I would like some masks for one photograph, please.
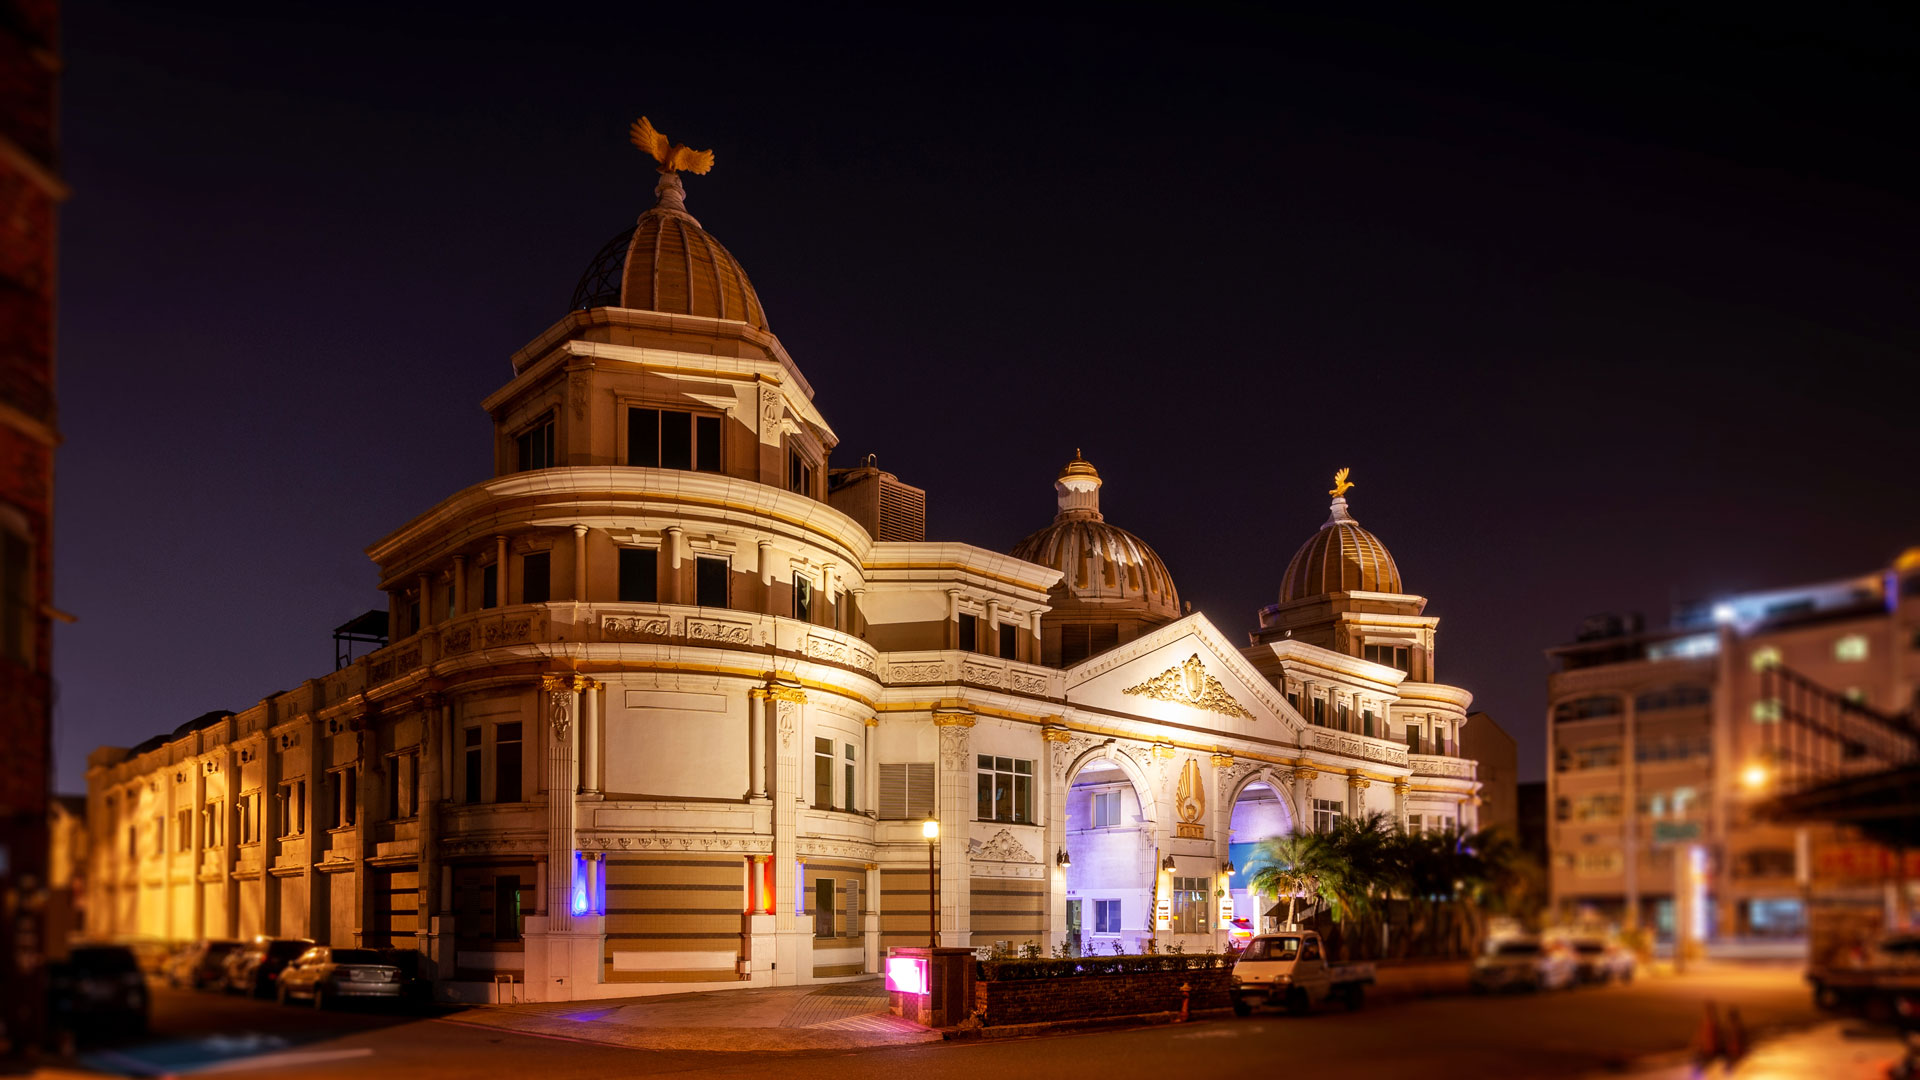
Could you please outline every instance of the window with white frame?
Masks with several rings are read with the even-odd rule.
[[[1202,877],[1196,878],[1179,877],[1172,879],[1170,932],[1178,934],[1203,934],[1210,931],[1209,915],[1210,879]]]
[[[1121,801],[1121,792],[1114,790],[1093,793],[1091,797],[1091,817],[1094,828],[1113,828],[1123,824]]]
[[[1122,902],[1118,899],[1096,899],[1092,901],[1093,913],[1093,932],[1100,934],[1119,934],[1122,930]]]
[[[985,755],[977,755],[977,820],[1017,823],[1032,823],[1033,761]]]
[[[843,766],[842,809],[854,813],[857,809],[857,763],[856,748],[852,743],[843,744]]]
[[[1316,799],[1312,800],[1313,810],[1314,831],[1321,833],[1330,832],[1339,822],[1344,814],[1342,804],[1336,800]]]

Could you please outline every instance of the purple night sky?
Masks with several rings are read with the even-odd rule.
[[[1275,596],[1287,558],[1324,521],[1331,472],[1353,467],[1352,507],[1443,621],[1438,669],[1519,738],[1524,778],[1542,776],[1545,649],[1597,610],[1642,610],[1657,624],[1675,600],[1871,571],[1920,538],[1915,439],[1920,381],[1920,178],[1911,9],[1803,26],[1618,6],[1570,24],[1382,8],[1341,20],[1145,4],[939,19],[869,7],[625,5],[611,9],[401,5],[356,17],[344,4],[180,8],[74,1],[65,5],[64,171],[75,192],[63,212],[56,606],[79,616],[56,639],[58,788],[80,791],[90,748],[135,743],[213,708],[237,709],[331,669],[331,627],[383,602],[364,546],[489,470],[484,396],[509,378],[508,355],[560,317],[588,259],[649,204],[654,172],[624,134],[642,112],[676,140],[717,150],[714,173],[687,180],[689,209],[739,257],[842,440],[836,465],[865,456],[929,491],[929,535],[1003,550],[1052,518],[1052,477],[1077,446],[1102,470],[1106,516],[1156,546],[1192,605],[1237,638]]]

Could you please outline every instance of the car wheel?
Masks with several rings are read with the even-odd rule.
[[[317,1010],[325,1010],[327,1007],[327,1002],[323,989],[320,985],[316,984],[312,991],[312,1001],[313,1007]]]

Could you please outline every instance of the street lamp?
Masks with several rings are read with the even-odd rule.
[[[1770,778],[1769,771],[1765,765],[1757,761],[1746,766],[1741,774],[1741,783],[1748,789],[1752,791],[1758,791],[1766,787]]]
[[[928,843],[929,863],[929,949],[938,948],[938,932],[937,925],[939,900],[936,873],[936,850],[939,833],[939,824],[937,818],[930,816],[922,823],[922,832]]]

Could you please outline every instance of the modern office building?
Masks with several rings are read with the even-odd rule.
[[[1581,907],[1671,934],[1679,888],[1694,891],[1695,936],[1717,939],[1796,937],[1804,932],[1808,891],[1869,904],[1886,902],[1888,886],[1878,856],[1841,828],[1799,829],[1757,820],[1747,809],[1769,793],[1769,776],[1789,751],[1781,722],[1819,713],[1870,727],[1910,725],[1920,674],[1920,549],[1910,549],[1890,566],[1854,578],[1737,596],[1680,609],[1665,629],[1649,630],[1636,618],[1590,618],[1574,642],[1550,649],[1548,728],[1551,878],[1555,907],[1565,914]]]
[[[663,167],[655,205],[607,245],[582,278],[571,309],[512,358],[512,379],[484,402],[495,423],[487,478],[433,506],[368,548],[389,599],[384,647],[238,713],[211,712],[131,749],[101,748],[90,760],[89,926],[98,934],[159,939],[268,934],[419,949],[449,996],[477,997],[511,977],[535,1000],[815,981],[877,971],[887,946],[1024,944],[1138,948],[1146,937],[1207,949],[1223,940],[1220,886],[1234,843],[1368,812],[1473,826],[1478,780],[1459,750],[1470,694],[1434,680],[1435,619],[1403,586],[1394,560],[1336,496],[1244,648],[1181,604],[1168,566],[1148,543],[1105,519],[1099,472],[1077,453],[1053,481],[1054,519],[1007,553],[924,537],[925,493],[874,468],[830,470],[836,435],[737,260],[687,212],[680,175]]]

